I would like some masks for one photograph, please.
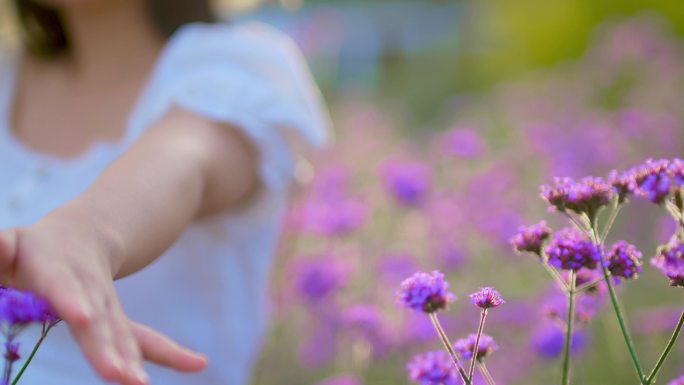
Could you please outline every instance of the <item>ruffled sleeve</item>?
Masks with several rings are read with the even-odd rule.
[[[197,23],[185,26],[170,40],[160,61],[149,92],[154,100],[149,117],[139,130],[159,118],[174,105],[191,111],[216,121],[228,123],[241,129],[260,151],[260,174],[266,188],[280,190],[288,185],[294,173],[294,158],[291,139],[298,137],[313,147],[320,147],[326,142],[330,125],[328,116],[319,92],[297,47],[288,37],[265,25],[254,23],[244,25],[206,24]]]

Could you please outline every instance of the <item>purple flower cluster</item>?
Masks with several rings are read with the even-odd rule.
[[[593,177],[585,177],[579,181],[575,181],[570,178],[556,178],[553,185],[545,185],[541,187],[542,192],[541,195],[551,206],[555,210],[562,212],[569,210],[579,214],[585,213],[592,217],[597,213],[600,208],[609,204],[614,193],[612,185],[601,178]]]
[[[669,279],[672,286],[684,287],[684,244],[677,240],[674,244],[661,247],[658,251],[657,255],[651,259],[651,264],[658,269]]]
[[[505,301],[498,291],[492,287],[484,287],[469,296],[471,303],[483,309],[495,308],[505,303]]]
[[[565,228],[554,235],[551,241],[544,249],[550,265],[560,269],[577,271],[583,268],[591,269],[595,269],[600,259],[600,251],[596,245],[585,237],[579,230],[572,228]]]
[[[447,290],[449,285],[444,279],[444,275],[438,271],[433,271],[432,274],[421,272],[416,273],[404,281],[401,285],[399,295],[399,302],[401,306],[428,313],[432,313],[442,309],[446,308],[448,304],[456,299],[455,295]]]
[[[407,206],[417,206],[423,203],[431,186],[432,173],[429,167],[419,162],[388,161],[381,166],[380,171],[381,177],[387,191],[400,203]]]
[[[604,263],[613,276],[628,279],[635,279],[642,270],[641,262],[642,258],[642,254],[635,246],[624,241],[619,241],[613,245],[607,254],[606,259]]]
[[[611,172],[610,179],[621,200],[624,201],[629,194],[635,194],[644,197],[650,201],[657,204],[662,204],[672,193],[677,192],[684,184],[684,160],[677,158],[672,159],[661,159],[657,160],[649,159],[645,162],[625,172],[620,173],[616,171]]]
[[[466,360],[471,358],[475,349],[477,334],[470,334],[465,338],[457,340],[454,345],[454,349]],[[478,360],[482,360],[499,349],[499,348],[492,337],[485,334],[482,334],[480,338],[479,345],[477,350],[476,359]]]
[[[459,382],[458,374],[450,357],[443,351],[435,351],[415,356],[407,366],[407,368],[410,380],[418,382],[422,385],[457,385]]]
[[[50,308],[47,302],[30,293],[7,288],[0,288],[0,322],[6,323],[10,326],[25,326],[32,323],[53,322],[58,318]]]
[[[511,238],[510,242],[514,249],[518,253],[529,252],[541,256],[541,250],[544,243],[550,236],[552,231],[545,221],[542,221],[538,223],[530,226],[521,226],[518,233]]]
[[[684,385],[684,375],[683,375],[676,378],[672,380],[672,381],[667,384],[669,385]]]

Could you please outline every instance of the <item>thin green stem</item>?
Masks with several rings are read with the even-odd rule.
[[[580,223],[577,220],[573,215],[567,212],[563,212],[566,216],[572,223],[577,229],[588,236],[590,235],[590,233],[588,229]]]
[[[496,385],[494,380],[484,362],[482,361],[478,361],[478,367],[483,376],[489,385]]]
[[[560,287],[560,288],[566,292],[569,290],[568,284],[565,281],[557,270],[546,262],[542,261],[543,266],[556,282]]]
[[[570,284],[568,294],[568,310],[566,326],[566,334],[562,365],[562,385],[570,385],[570,357],[573,333],[575,306],[575,300],[574,302],[576,283],[576,271],[571,269],[570,276]]]
[[[469,365],[468,377],[472,382],[473,378],[473,375],[479,349],[480,340],[483,332],[486,319],[487,315],[487,308],[482,309],[480,320],[477,333],[476,338],[475,344],[472,352],[472,356],[470,366]]]
[[[611,212],[607,222],[603,229],[600,239],[601,243],[605,242],[606,239],[615,222],[616,219],[622,207],[622,204],[616,204],[616,205]]]
[[[16,385],[31,362],[42,343],[47,336],[50,329],[57,323],[53,323],[46,327],[41,334],[41,336],[35,345],[29,356],[12,382],[11,385]]]
[[[657,375],[666,359],[674,346],[677,339],[681,332],[682,328],[684,324],[684,313],[683,311],[676,326],[674,331],[663,352],[659,358],[654,368],[644,382],[644,385],[649,385],[653,383]]]
[[[575,291],[578,294],[582,293],[585,291],[589,290],[599,284],[605,280],[602,276],[601,278],[595,280],[591,282],[586,283],[577,287]]]
[[[671,201],[667,200],[665,203],[665,208],[672,217],[679,222],[680,222],[682,217],[680,209],[673,203]]]
[[[592,225],[592,241],[596,244],[599,249],[599,253],[600,259],[599,263],[601,267],[604,279],[608,288],[609,294],[613,308],[617,318],[623,338],[626,344],[635,368],[641,383],[644,383],[645,375],[637,357],[631,337],[626,325],[622,311],[608,270],[604,262],[605,258],[603,254],[602,245],[599,239],[597,230],[595,225]]]
[[[465,385],[471,385],[472,381],[468,377],[455,351],[441,325],[435,313],[428,313],[430,319],[439,336],[441,341],[459,372]]]

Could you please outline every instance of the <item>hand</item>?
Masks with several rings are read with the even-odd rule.
[[[145,385],[150,381],[142,367],[143,359],[181,371],[198,371],[206,367],[206,358],[199,354],[184,349],[168,338],[147,327],[130,321],[124,313],[113,285],[113,279],[120,264],[118,255],[122,251],[91,223],[71,219],[57,213],[52,213],[33,226],[0,232],[0,283],[22,290],[28,290],[47,300],[59,316],[69,325],[71,332],[91,365],[105,379],[125,385]]]

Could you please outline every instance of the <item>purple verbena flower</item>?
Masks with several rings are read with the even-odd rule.
[[[415,356],[408,364],[407,368],[410,380],[420,383],[422,385],[457,385],[459,381],[458,373],[451,359],[445,351],[435,351]]]
[[[677,287],[684,287],[684,244],[677,240],[674,244],[660,247],[656,256],[651,259],[651,264],[659,270],[668,278],[670,279],[670,285]]]
[[[642,258],[642,254],[635,246],[624,241],[619,241],[613,245],[606,256],[605,265],[614,277],[619,277],[627,279],[633,279],[637,278],[642,269],[641,262]]]
[[[528,226],[521,226],[518,233],[510,239],[510,242],[516,252],[520,253],[527,252],[533,253],[541,257],[541,250],[544,243],[550,236],[552,231],[550,227],[548,227],[546,221],[542,221],[534,225]]]
[[[682,375],[677,378],[673,379],[672,381],[667,384],[669,385],[684,385],[684,375]]]
[[[629,170],[625,172],[621,172],[614,170],[609,173],[608,180],[611,185],[618,196],[618,202],[621,203],[625,202],[630,195],[634,194],[636,188],[637,188],[634,170]]]
[[[471,303],[483,309],[495,308],[505,303],[505,301],[498,291],[492,287],[483,287],[478,291],[469,295]]]
[[[57,317],[47,302],[30,293],[7,288],[0,288],[0,321],[4,322],[11,326],[25,326],[32,323],[53,322]]]
[[[544,249],[550,265],[560,269],[577,271],[582,268],[595,269],[600,259],[600,252],[596,245],[585,237],[580,231],[574,228],[565,228],[554,235],[551,241]]]
[[[398,202],[406,206],[416,206],[422,204],[431,186],[431,182],[432,174],[430,168],[422,163],[413,162],[388,161],[383,164],[380,169],[380,174],[386,189]]]
[[[456,296],[447,290],[449,285],[444,279],[444,275],[438,271],[433,271],[432,274],[421,272],[416,273],[407,279],[401,284],[398,301],[400,305],[419,311],[430,313],[446,308],[448,304],[456,299]]]
[[[471,358],[475,349],[477,334],[469,334],[467,337],[457,340],[454,345],[454,349],[466,360]],[[499,349],[499,348],[492,337],[485,334],[482,334],[480,338],[479,345],[477,350],[476,359],[480,361]]]
[[[551,206],[554,209],[561,212],[568,210],[581,214],[585,213],[592,217],[597,213],[600,208],[609,204],[613,195],[613,186],[601,178],[593,177],[586,177],[577,182],[570,178],[556,178],[553,185],[545,185],[541,187],[542,192],[542,196]]]
[[[644,197],[650,201],[657,204],[662,204],[670,194],[673,188],[674,179],[670,171],[670,161],[666,159],[653,160],[648,158],[644,164],[637,166],[634,170],[634,175],[637,194]]]

